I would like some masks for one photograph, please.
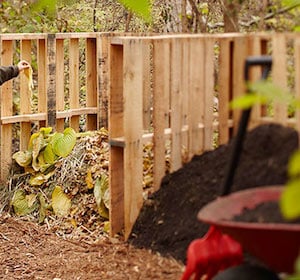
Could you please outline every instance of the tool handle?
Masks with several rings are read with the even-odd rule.
[[[239,124],[237,134],[235,138],[235,142],[233,146],[233,149],[224,182],[222,196],[226,195],[230,193],[234,177],[234,174],[238,164],[243,145],[244,138],[249,120],[251,112],[251,108],[243,110]],[[251,56],[246,59],[244,69],[244,77],[246,84],[249,80],[249,71],[252,66],[262,66],[263,70],[261,80],[265,80],[269,74],[271,70],[272,64],[272,56]],[[247,94],[249,92],[249,88],[247,84]]]

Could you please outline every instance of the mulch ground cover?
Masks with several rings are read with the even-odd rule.
[[[187,247],[192,240],[204,236],[210,226],[197,220],[197,215],[200,209],[208,203],[221,195],[223,183],[233,145],[233,140],[227,144],[221,146],[215,150],[206,152],[200,156],[196,156],[178,171],[168,175],[163,179],[160,190],[152,195],[145,203],[134,227],[129,242],[135,246],[141,248],[148,248],[165,256],[171,256],[185,263]],[[261,186],[284,184],[287,180],[287,164],[290,156],[298,146],[298,134],[294,129],[275,124],[268,124],[259,126],[248,132],[245,139],[241,156],[235,175],[231,192]]]

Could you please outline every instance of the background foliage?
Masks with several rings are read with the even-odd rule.
[[[209,0],[205,1],[195,0],[151,0],[145,0],[136,2],[129,0],[77,0],[58,0],[54,1],[44,0],[26,0],[22,1],[16,0],[0,0],[0,33],[55,32],[78,32],[105,31],[150,32],[192,32],[197,33],[202,32],[245,31],[268,30],[298,30],[300,25],[299,9],[295,9],[299,4],[297,0],[286,0],[282,1],[276,0],[252,0],[248,1],[236,0],[231,1],[219,0]],[[152,4],[152,9],[146,9]],[[132,10],[138,12],[133,14]]]

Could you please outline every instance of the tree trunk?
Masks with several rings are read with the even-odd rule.
[[[223,10],[224,28],[224,32],[239,32],[239,24],[238,19],[239,21],[238,15],[240,8],[240,2],[243,2],[239,0],[223,0],[222,2]]]

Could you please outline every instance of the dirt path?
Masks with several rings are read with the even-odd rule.
[[[107,238],[96,244],[88,244],[84,242],[64,240],[42,227],[36,225],[30,222],[26,222],[15,218],[0,216],[0,271],[1,279],[13,280],[18,279],[68,280],[83,279],[108,279],[121,280],[126,279],[130,280],[139,279],[180,279],[183,269],[183,265],[173,259],[162,258],[159,254],[154,254],[147,250],[137,249],[127,244],[114,239],[108,240]]]

